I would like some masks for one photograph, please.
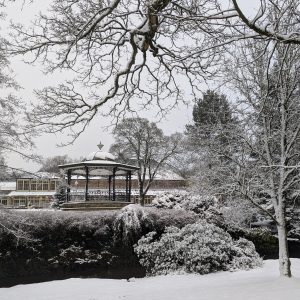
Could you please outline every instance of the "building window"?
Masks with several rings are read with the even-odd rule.
[[[29,190],[29,180],[25,180],[19,179],[17,182],[17,190]]]
[[[7,199],[2,199],[1,201],[2,205],[7,205]]]
[[[26,206],[26,198],[24,197],[18,197],[14,199],[13,204],[15,207],[24,206]]]
[[[57,181],[55,180],[51,180],[50,183],[50,190],[52,191],[56,190]]]
[[[28,192],[29,188],[29,180],[24,180],[24,190],[27,190]]]
[[[42,181],[37,181],[37,190],[40,191],[42,190]]]
[[[43,189],[44,191],[48,191],[49,189],[49,181],[47,180],[43,180]]]
[[[23,190],[23,180],[18,180],[17,183],[17,190]]]
[[[23,199],[18,200],[20,201],[20,206],[25,206],[26,205],[26,201],[27,200]]]
[[[40,206],[39,199],[40,198],[34,197],[29,197],[28,204],[28,206],[35,207],[36,207],[36,208]]]
[[[31,180],[31,190],[34,191],[37,189],[37,184],[36,180]]]

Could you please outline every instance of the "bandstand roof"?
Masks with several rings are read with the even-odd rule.
[[[119,163],[114,160],[115,158],[113,155],[107,152],[98,151],[92,153],[87,156],[87,159],[80,162],[72,163],[62,165],[58,165],[60,169],[66,171],[71,170],[72,175],[86,175],[86,167],[89,171],[89,176],[104,176],[113,175],[113,169],[115,168],[116,172],[115,173],[116,176],[121,175],[126,175],[128,171],[135,171],[139,169],[138,167],[130,165]]]

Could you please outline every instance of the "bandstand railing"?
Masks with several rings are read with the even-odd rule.
[[[108,190],[93,189],[95,190],[90,189],[88,192],[87,196],[88,196],[86,201],[86,194],[84,190],[72,190],[70,193],[70,197],[69,201],[72,202],[94,201],[112,201],[127,202],[128,200],[126,196],[126,191],[115,191],[115,201],[113,198],[112,194],[109,194]]]

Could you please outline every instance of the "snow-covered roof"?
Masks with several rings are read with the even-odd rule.
[[[54,173],[44,172],[36,172],[31,175],[27,176],[25,176],[19,179],[22,179],[51,179],[58,179],[59,177],[58,175]]]
[[[101,151],[97,151],[89,154],[86,158],[87,161],[101,160],[106,161],[115,161],[115,156],[108,152]]]
[[[126,172],[130,170],[133,171],[138,170],[139,168],[131,165],[123,164],[110,160],[88,160],[80,162],[61,165],[58,167],[64,170],[70,170],[72,171],[72,175],[82,175],[84,176],[86,174],[85,167],[94,167],[89,169],[89,175],[92,176],[103,176],[112,175],[113,173],[113,168],[116,168],[116,175],[126,175]]]
[[[155,177],[155,179],[164,180],[185,180],[185,179],[176,173],[170,170],[162,170],[160,171],[159,171]]]
[[[12,191],[12,192],[7,195],[9,196],[54,196],[56,192],[54,191]]]
[[[0,190],[5,191],[11,191],[16,190],[16,183],[15,181],[13,182],[0,182]]]
[[[160,170],[155,176],[154,180],[185,180],[185,179],[176,173],[170,170]],[[137,179],[137,175],[133,175],[132,178],[133,179]],[[149,179],[149,177],[147,173],[145,177],[147,179]]]

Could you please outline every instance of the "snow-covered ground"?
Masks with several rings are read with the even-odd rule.
[[[292,269],[294,277],[290,279],[279,278],[278,273],[278,262],[275,260],[266,260],[263,268],[249,271],[227,272],[221,272],[202,276],[200,275],[175,275],[161,276],[139,279],[122,280],[100,279],[72,279],[24,285],[0,289],[0,300],[7,300],[115,300],[119,299],[138,300],[202,300],[220,300],[224,299],[237,300],[282,300],[286,299],[291,300],[296,300],[300,299],[300,259],[292,259]]]

